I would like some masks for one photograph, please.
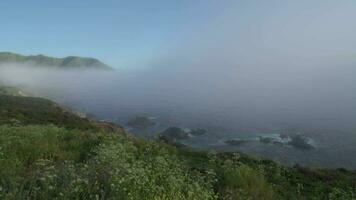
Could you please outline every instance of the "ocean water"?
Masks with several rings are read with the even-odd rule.
[[[256,121],[256,123],[250,118],[245,118],[237,113],[232,112],[231,108],[222,108],[213,110],[209,110],[169,106],[162,107],[154,105],[118,104],[114,107],[110,107],[100,104],[86,104],[80,103],[80,105],[71,104],[72,107],[91,113],[104,120],[112,121],[124,126],[131,133],[139,137],[151,139],[156,138],[159,133],[169,127],[175,126],[183,129],[202,128],[207,130],[206,134],[180,141],[196,149],[221,152],[224,151],[239,151],[261,159],[272,159],[283,164],[290,165],[296,164],[313,167],[340,168],[356,169],[356,139],[353,131],[345,129],[335,129],[327,127],[328,119],[323,122],[319,119],[314,122],[310,121],[302,127],[301,122],[293,124],[284,123],[277,120],[265,121]],[[295,129],[310,140],[315,149],[305,150],[296,148],[289,145],[270,144],[260,143],[259,136],[276,138],[281,133],[291,129]],[[156,124],[150,128],[144,129],[137,129],[127,126],[127,121],[137,115],[144,115],[150,117]],[[224,142],[231,139],[243,139],[249,141],[239,145],[230,145]]]

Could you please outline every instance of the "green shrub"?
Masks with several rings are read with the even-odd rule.
[[[281,199],[341,199],[350,200],[355,199],[356,189],[356,171],[340,170],[321,170],[298,167],[284,167],[272,161],[254,159],[243,154],[235,153],[197,152],[188,148],[178,149],[160,142],[142,140],[115,132],[97,132],[70,130],[49,125],[38,125],[34,126],[0,126],[0,199],[125,199],[161,200],[165,199],[182,200],[230,199],[234,200],[247,199],[258,200]]]
[[[96,126],[87,119],[78,116],[72,112],[59,106],[59,105],[49,100],[40,98],[28,97],[22,97],[3,95],[0,94],[0,125],[44,125],[53,124],[60,127],[64,127],[70,129],[91,130],[95,130]]]
[[[258,171],[251,168],[245,165],[238,166],[234,166],[231,161],[227,161],[222,168],[219,177],[220,177],[219,186],[219,193],[221,194],[221,198],[224,199],[238,200],[242,199],[263,200],[270,200],[275,199],[274,192],[271,185],[266,181],[263,174]]]
[[[1,126],[0,131],[0,199],[177,199],[194,199],[198,200],[215,199],[212,180],[199,172],[188,168],[181,159],[176,156],[171,149],[162,144],[138,140],[122,135],[111,133],[92,133],[65,129],[52,126],[35,126],[15,127]]]
[[[189,171],[175,155],[170,153],[169,151],[155,142],[150,142],[140,143],[140,147],[136,147],[134,143],[128,140],[121,138],[119,143],[111,143],[103,145],[98,149],[96,162],[100,167],[98,168],[105,169],[103,173],[109,173],[110,188],[107,192],[113,196],[121,197],[121,199],[177,199],[200,199],[214,199],[214,193],[211,179],[207,179],[200,173],[196,171]]]
[[[37,162],[40,160],[48,160],[54,164],[52,165],[62,164],[69,161],[71,162],[80,163],[87,161],[92,155],[94,148],[100,143],[101,137],[99,132],[95,134],[83,132],[65,130],[65,129],[52,126],[34,126],[16,127],[0,126],[0,185],[2,189],[2,192],[17,193],[19,189],[24,190],[22,187],[28,179],[32,179],[38,167]]]
[[[356,199],[356,195],[353,193],[351,189],[345,188],[344,189],[338,188],[333,188],[331,192],[329,194],[329,199],[332,200],[344,200],[349,199],[351,200]]]

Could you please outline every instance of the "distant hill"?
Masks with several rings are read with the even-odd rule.
[[[60,58],[50,57],[42,55],[34,55],[26,56],[19,54],[8,52],[0,52],[0,64],[11,63],[28,64],[32,64],[38,66],[54,67],[67,68],[85,68],[96,69],[111,70],[112,68],[97,59],[93,58],[82,57],[70,56],[64,58]]]

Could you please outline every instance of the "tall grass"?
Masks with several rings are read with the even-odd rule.
[[[12,127],[2,126],[0,130],[0,199],[127,199],[198,199],[215,199],[212,182],[199,172],[188,170],[180,159],[157,142],[136,142],[132,139],[122,135],[116,135],[112,133],[93,133],[68,130],[51,126],[38,126]]]
[[[355,199],[356,187],[356,173],[344,170],[316,170],[284,167],[273,162],[255,159],[240,154],[196,152],[188,149],[180,150],[168,145],[155,141],[147,141],[138,139],[118,133],[78,130],[70,130],[50,125],[36,125],[34,126],[0,126],[0,199],[16,200],[21,199],[78,199],[167,200],[207,200],[211,199],[232,200],[311,199]]]

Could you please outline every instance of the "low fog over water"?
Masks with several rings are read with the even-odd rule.
[[[27,88],[32,92],[41,96],[47,96],[63,103],[76,104],[83,107],[78,109],[89,109],[101,108],[97,112],[103,112],[108,118],[121,117],[112,112],[116,109],[122,109],[132,107],[132,112],[146,112],[140,109],[158,109],[169,112],[173,108],[177,112],[196,114],[201,117],[199,112],[224,120],[230,121],[234,125],[243,128],[269,128],[285,126],[320,128],[351,129],[355,128],[356,111],[356,95],[354,91],[356,83],[356,69],[348,66],[333,68],[329,67],[319,68],[287,70],[282,68],[265,70],[252,70],[248,68],[238,68],[229,70],[217,67],[203,69],[199,67],[195,68],[175,69],[164,68],[160,70],[156,68],[137,71],[95,71],[65,70],[13,65],[5,65],[0,68],[1,72],[0,79],[7,84],[17,85]],[[224,113],[222,117],[220,112]]]
[[[331,68],[322,72],[317,68],[305,71],[300,69],[292,71],[280,69],[279,73],[266,70],[251,71],[247,68],[241,68],[222,71],[218,68],[211,67],[199,73],[202,68],[164,68],[160,69],[156,68],[133,71],[97,71],[63,70],[13,65],[6,65],[1,67],[0,78],[5,84],[18,86],[36,96],[41,96],[49,98],[80,111],[92,114],[101,119],[113,121],[126,126],[128,120],[136,115],[153,116],[158,126],[148,130],[131,130],[134,134],[151,139],[159,132],[170,126],[177,126],[183,128],[203,128],[209,131],[206,135],[190,139],[187,143],[196,148],[209,149],[228,151],[237,150],[291,164],[297,163],[318,166],[355,168],[356,164],[354,160],[356,139],[355,126],[356,115],[355,111],[356,105],[354,88],[356,84],[355,71],[350,67]],[[290,129],[296,129],[315,141],[317,148],[309,151],[261,144],[257,140],[259,136],[277,134]],[[251,142],[247,145],[233,146],[225,144],[223,141],[236,138],[247,138],[257,142]]]

